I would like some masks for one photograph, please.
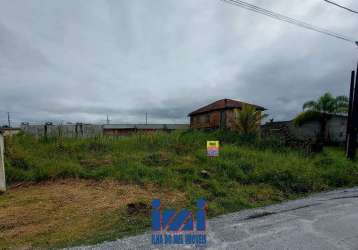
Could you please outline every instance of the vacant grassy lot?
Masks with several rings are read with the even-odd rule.
[[[337,148],[326,148],[323,153],[307,155],[302,152],[289,149],[274,139],[259,139],[243,137],[233,133],[220,131],[208,133],[187,131],[168,134],[158,133],[147,135],[136,135],[124,138],[69,139],[61,138],[39,139],[23,135],[10,138],[6,142],[6,159],[7,181],[12,187],[8,192],[0,197],[0,248],[8,248],[12,246],[28,248],[35,247],[59,247],[100,242],[145,230],[149,225],[150,200],[157,196],[162,199],[165,207],[187,207],[192,208],[198,198],[204,197],[209,202],[209,217],[246,208],[261,206],[304,195],[309,193],[341,187],[358,185],[358,165],[345,160],[343,149]],[[222,146],[219,158],[207,158],[206,153],[206,140],[221,140]]]
[[[149,225],[150,221],[147,208],[129,214],[126,205],[140,201],[144,204],[149,204],[154,197],[160,197],[167,206],[176,207],[185,201],[184,194],[177,192],[164,192],[151,186],[122,185],[116,182],[107,181],[99,182],[72,179],[60,181],[48,182],[11,189],[6,195],[0,196],[0,249],[13,248],[29,249],[35,247],[62,247],[79,243],[95,243],[110,238],[116,238],[140,231],[143,225]],[[138,223],[141,227],[136,227]]]

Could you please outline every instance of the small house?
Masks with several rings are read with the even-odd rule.
[[[230,99],[223,99],[214,102],[208,105],[202,107],[192,112],[188,115],[190,118],[190,127],[197,129],[206,129],[229,128],[233,128],[233,121],[235,117],[235,110],[240,111],[244,105],[248,105],[252,106],[256,108],[256,110],[262,111],[266,110],[265,108],[260,106],[239,101]]]

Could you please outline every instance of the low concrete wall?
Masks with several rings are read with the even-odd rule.
[[[6,137],[6,136],[10,136],[15,135],[21,132],[21,129],[19,128],[0,128],[0,133],[2,133],[2,135]]]
[[[44,136],[51,137],[63,136],[64,137],[86,137],[86,138],[98,136],[103,134],[103,130],[102,125],[82,124],[68,124],[64,125],[22,125],[21,130],[25,133],[40,137]]]
[[[311,139],[309,140],[315,141],[317,140],[320,133],[321,127],[319,122],[313,121],[312,122],[308,122],[301,126],[297,126],[295,125],[291,122],[288,127],[290,134],[296,137],[297,139],[302,140],[306,140]]]
[[[4,138],[2,134],[0,134],[0,191],[5,192],[6,190],[5,170],[4,163]]]
[[[337,142],[341,142],[339,143],[345,142],[346,138],[347,118],[348,117],[336,116],[329,120],[327,124],[326,135],[326,139],[327,137],[330,141]]]
[[[307,140],[316,141],[320,133],[321,127],[320,123],[317,121],[313,121],[307,122],[300,126],[294,125],[292,121],[288,121],[284,122],[277,122],[267,123],[261,127],[262,131],[264,135],[275,135],[292,136],[300,140]],[[338,116],[338,115],[330,118],[326,124],[325,137],[328,141],[338,143],[344,143],[346,139],[346,128],[347,118],[344,116]]]

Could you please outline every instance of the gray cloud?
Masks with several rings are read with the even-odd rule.
[[[219,98],[232,98],[266,106],[269,114],[276,119],[290,119],[299,112],[304,101],[315,98],[327,91],[337,95],[348,93],[349,74],[355,63],[358,53],[354,45],[271,19],[216,0],[177,1],[171,0],[145,1],[141,0],[101,1],[70,0],[58,1],[32,0],[0,0],[0,124],[6,121],[6,111],[11,111],[14,121],[70,121],[103,122],[108,113],[113,122],[143,122],[147,111],[151,122],[185,122],[190,111]],[[326,4],[322,1],[298,0],[287,1],[283,0],[268,1],[250,0],[250,2],[358,39],[358,16]],[[358,4],[351,0],[342,1],[342,3],[358,9]]]

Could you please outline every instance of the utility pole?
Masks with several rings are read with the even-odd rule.
[[[8,120],[8,127],[11,128],[10,114],[10,112],[7,112]]]
[[[357,145],[358,124],[358,65],[357,63],[357,68],[355,76],[356,77],[355,82],[354,95],[353,99],[352,114],[352,126],[353,124],[352,132],[353,150],[353,159],[355,158]]]
[[[347,158],[351,160],[354,160],[356,155],[357,141],[358,127],[358,63],[357,65],[357,69],[355,73],[355,77],[354,76],[354,73],[352,73],[351,78],[350,102],[350,108],[349,106],[350,112],[348,113],[347,128],[347,134],[348,132],[347,141]],[[354,82],[354,78],[355,78],[355,84]]]
[[[349,106],[347,122],[346,139],[346,154],[348,159],[353,160],[355,159],[356,153],[357,144],[358,124],[358,62],[356,72],[352,71],[351,76],[350,92],[349,99]],[[355,44],[358,48],[358,41],[356,41]]]
[[[355,143],[352,141],[353,135],[352,137],[353,131],[353,127],[352,120],[354,99],[355,87],[355,71],[352,71],[351,74],[351,81],[350,88],[349,101],[348,116],[347,120],[346,137],[346,150],[347,158],[349,159],[353,159],[354,157],[354,148],[353,150],[354,145],[351,145]]]
[[[146,111],[146,119],[145,117],[146,121],[146,126],[148,123],[148,115]]]
[[[110,124],[110,120],[108,114],[107,115],[106,123],[109,124]]]

